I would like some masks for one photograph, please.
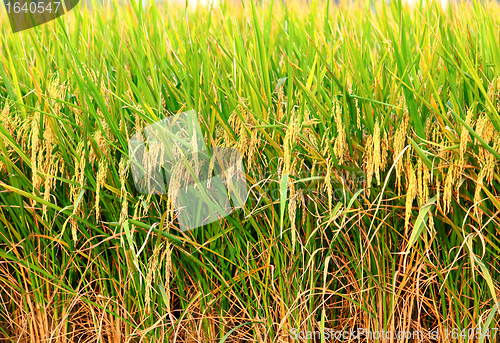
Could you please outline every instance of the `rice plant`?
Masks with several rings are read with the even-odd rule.
[[[435,2],[410,8],[398,1],[389,3],[279,2],[274,0],[257,3],[253,1],[192,8],[179,3],[81,4],[69,14],[43,25],[13,35],[4,14],[0,38],[0,342],[257,342],[328,341],[325,332],[365,332],[342,339],[347,342],[495,342],[499,318],[499,228],[500,90],[499,7],[498,3],[456,2],[444,10]],[[207,147],[237,148],[243,157],[250,196],[243,208],[216,222],[188,231],[180,230],[169,194],[142,194],[135,188],[130,169],[127,140],[153,122],[188,110],[196,111]],[[381,336],[375,333],[390,332],[395,337]]]

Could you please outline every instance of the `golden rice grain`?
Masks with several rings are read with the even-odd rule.
[[[364,165],[364,169],[366,176],[366,196],[369,197],[370,195],[370,190],[374,172],[375,166],[374,167],[373,155],[374,157],[373,148],[373,140],[372,136],[368,136],[365,143]]]
[[[359,103],[357,98],[355,98],[354,101],[356,110],[357,118],[357,126],[360,130],[361,128],[361,111]]]
[[[17,138],[15,134],[15,128],[17,127],[18,123],[16,119],[17,119],[17,117],[11,118],[10,111],[10,107],[9,105],[6,101],[4,107],[0,113],[0,122],[7,130],[13,138]]]
[[[443,210],[444,214],[446,214],[450,211],[451,207],[452,193],[453,186],[455,182],[455,166],[451,163],[448,168],[447,176],[446,177],[444,186],[443,197]]]
[[[380,128],[378,120],[377,120],[375,125],[372,143],[373,143],[373,167],[374,169],[377,182],[377,185],[380,185],[380,171],[382,164],[381,141],[380,132]]]
[[[148,272],[146,276],[146,280],[145,305],[145,313],[146,315],[150,314],[151,310],[151,290],[153,287],[153,283],[155,282],[157,271],[159,264],[160,255],[160,251],[162,247],[162,244],[157,244],[153,250],[153,253],[149,260],[148,267]]]
[[[32,176],[33,192],[38,189],[42,183],[42,179],[38,173],[39,168],[37,163],[39,159],[40,149],[39,129],[40,123],[38,114],[33,117],[31,128],[32,132],[31,133],[31,154]]]
[[[287,104],[285,100],[285,96],[284,91],[282,86],[278,90],[277,94],[278,96],[277,100],[277,104],[276,121],[281,122],[285,114]]]
[[[283,174],[289,174],[292,170],[291,166],[292,162],[292,153],[295,145],[297,141],[298,135],[300,131],[300,126],[297,121],[298,118],[294,118],[296,119],[290,123],[286,131],[284,142],[284,167]]]
[[[418,159],[417,164],[417,200],[419,207],[425,204],[424,196],[423,191],[424,193],[424,187],[423,166],[423,161],[420,159]]]
[[[326,169],[327,167],[326,175],[324,181],[324,188],[326,189],[328,198],[328,205],[329,213],[332,209],[333,205],[333,191],[331,174],[332,170],[332,165],[331,158],[327,158],[327,162]]]
[[[121,198],[122,202],[120,217],[119,221],[120,225],[123,224],[128,217],[128,194],[126,188],[127,181],[129,169],[129,166],[125,157],[122,155],[119,165],[119,172],[121,188],[120,193]]]
[[[486,181],[488,185],[492,186],[494,178],[496,165],[497,165],[497,160],[495,156],[491,153],[489,152],[487,153],[486,154],[484,164],[482,164],[484,171],[484,178]],[[491,139],[494,141],[493,148],[495,151],[499,151],[500,145],[500,138],[497,134],[495,139]]]
[[[442,210],[441,201],[441,181],[439,177],[436,177],[436,204],[437,208]]]
[[[165,248],[162,257],[163,262],[164,260],[165,268],[165,273],[163,274],[165,277],[164,286],[166,295],[165,304],[168,313],[172,312],[171,311],[170,296],[171,298],[171,284],[173,267],[172,264],[172,245],[168,240],[165,245]]]
[[[108,164],[106,159],[102,158],[99,163],[99,165],[96,180],[96,198],[95,203],[96,221],[99,222],[100,208],[100,193],[101,189],[105,183],[108,170]]]
[[[481,169],[477,178],[474,196],[473,200],[474,206],[474,213],[476,216],[479,224],[481,224],[482,220],[483,211],[480,209],[479,204],[482,199],[481,196],[482,186],[483,188],[484,183],[483,183],[485,171],[484,169],[485,168]]]
[[[396,159],[401,153],[405,148],[409,117],[409,113],[403,98],[401,97],[399,106],[403,108],[403,116],[402,121],[400,125],[397,129],[394,138],[393,147],[394,145],[393,158]],[[396,180],[396,185],[398,190],[398,194],[400,194],[401,188],[401,176],[403,172],[403,158],[401,158],[395,162]]]
[[[97,130],[94,134],[94,138],[96,142],[98,150],[107,158],[109,158],[108,143],[107,145],[106,139],[102,131],[103,130]]]
[[[337,135],[335,139],[334,146],[334,153],[338,161],[338,165],[343,165],[347,154],[348,144],[347,146],[346,134],[343,120],[342,119],[342,109],[339,103],[335,102],[332,110],[337,131]]]
[[[412,215],[412,205],[414,200],[417,195],[417,181],[414,169],[411,163],[408,163],[407,166],[406,176],[407,188],[406,200],[405,209],[405,235],[407,235],[409,226],[410,219]]]
[[[192,154],[193,162],[193,166],[195,177],[199,177],[200,175],[200,167],[198,145],[198,138],[197,133],[198,132],[194,131],[190,142]],[[195,187],[199,186],[195,183]],[[160,145],[163,146],[163,144]]]
[[[459,157],[459,169],[460,173],[462,172],[465,167],[466,161],[466,154],[467,144],[471,141],[470,136],[467,129],[464,127],[462,127],[461,132],[460,138]],[[466,119],[466,124],[470,127],[472,127],[473,112],[470,108],[467,112]]]
[[[496,107],[497,111],[500,111],[500,77],[497,77],[496,80],[496,100],[495,98],[496,103]],[[495,103],[494,101],[493,103]]]
[[[296,221],[297,199],[297,198],[299,194],[300,193],[296,192],[293,180],[290,177],[288,180],[288,188],[290,191],[288,206],[289,218],[291,223],[292,245],[292,253],[295,248],[296,239],[297,235]]]
[[[75,156],[75,169],[74,180],[77,184],[71,186],[70,195],[71,200],[73,204],[73,211],[71,221],[72,235],[75,245],[77,240],[77,227],[78,229],[77,221],[75,217],[81,214],[81,208],[83,199],[80,199],[80,195],[83,190],[83,186],[85,178],[86,157],[84,153],[84,148],[83,141],[78,144],[77,149],[77,153]]]
[[[381,145],[381,158],[380,169],[381,171],[385,171],[388,165],[388,161],[389,151],[388,153],[389,147],[389,142],[387,133],[385,130],[383,137],[383,139]]]
[[[422,164],[423,174],[423,179],[422,192],[423,190],[422,199],[422,204],[425,204],[429,201],[430,197],[430,190],[431,174],[429,169],[425,163]],[[432,210],[428,210],[429,220],[429,227],[433,232],[434,228],[434,221],[433,217]]]
[[[497,84],[497,80],[495,77],[489,84],[487,94],[488,98],[495,104],[496,98],[495,89]]]

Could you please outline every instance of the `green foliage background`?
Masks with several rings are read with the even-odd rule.
[[[104,342],[223,341],[288,341],[290,330],[369,328],[373,330],[412,331],[482,329],[498,327],[497,305],[500,210],[498,169],[499,147],[499,6],[495,3],[462,3],[444,12],[435,3],[412,10],[399,3],[368,5],[320,3],[248,3],[191,11],[177,4],[152,6],[106,4],[93,10],[77,9],[61,19],[15,35],[11,33],[4,15],[0,42],[0,238],[0,331],[6,341]],[[180,233],[167,195],[143,196],[136,191],[128,167],[127,139],[141,128],[170,114],[196,109],[208,146],[233,146],[243,151],[252,195],[245,208],[214,224]],[[477,341],[449,334],[449,341]]]

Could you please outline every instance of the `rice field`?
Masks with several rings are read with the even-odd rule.
[[[0,17],[0,342],[331,342],[499,342],[496,333],[499,326],[500,172],[500,5],[495,2],[459,2],[443,9],[438,1],[410,8],[399,1],[388,3],[280,2],[222,2],[212,7],[187,7],[181,3],[129,4],[106,3],[89,9],[82,6],[49,23],[13,35],[5,13]],[[128,140],[147,126],[171,115],[195,110],[207,147],[235,147],[243,158],[250,195],[244,207],[211,224],[188,231],[180,230],[170,195],[141,193],[136,189],[130,170]],[[335,333],[352,332],[340,339]]]

